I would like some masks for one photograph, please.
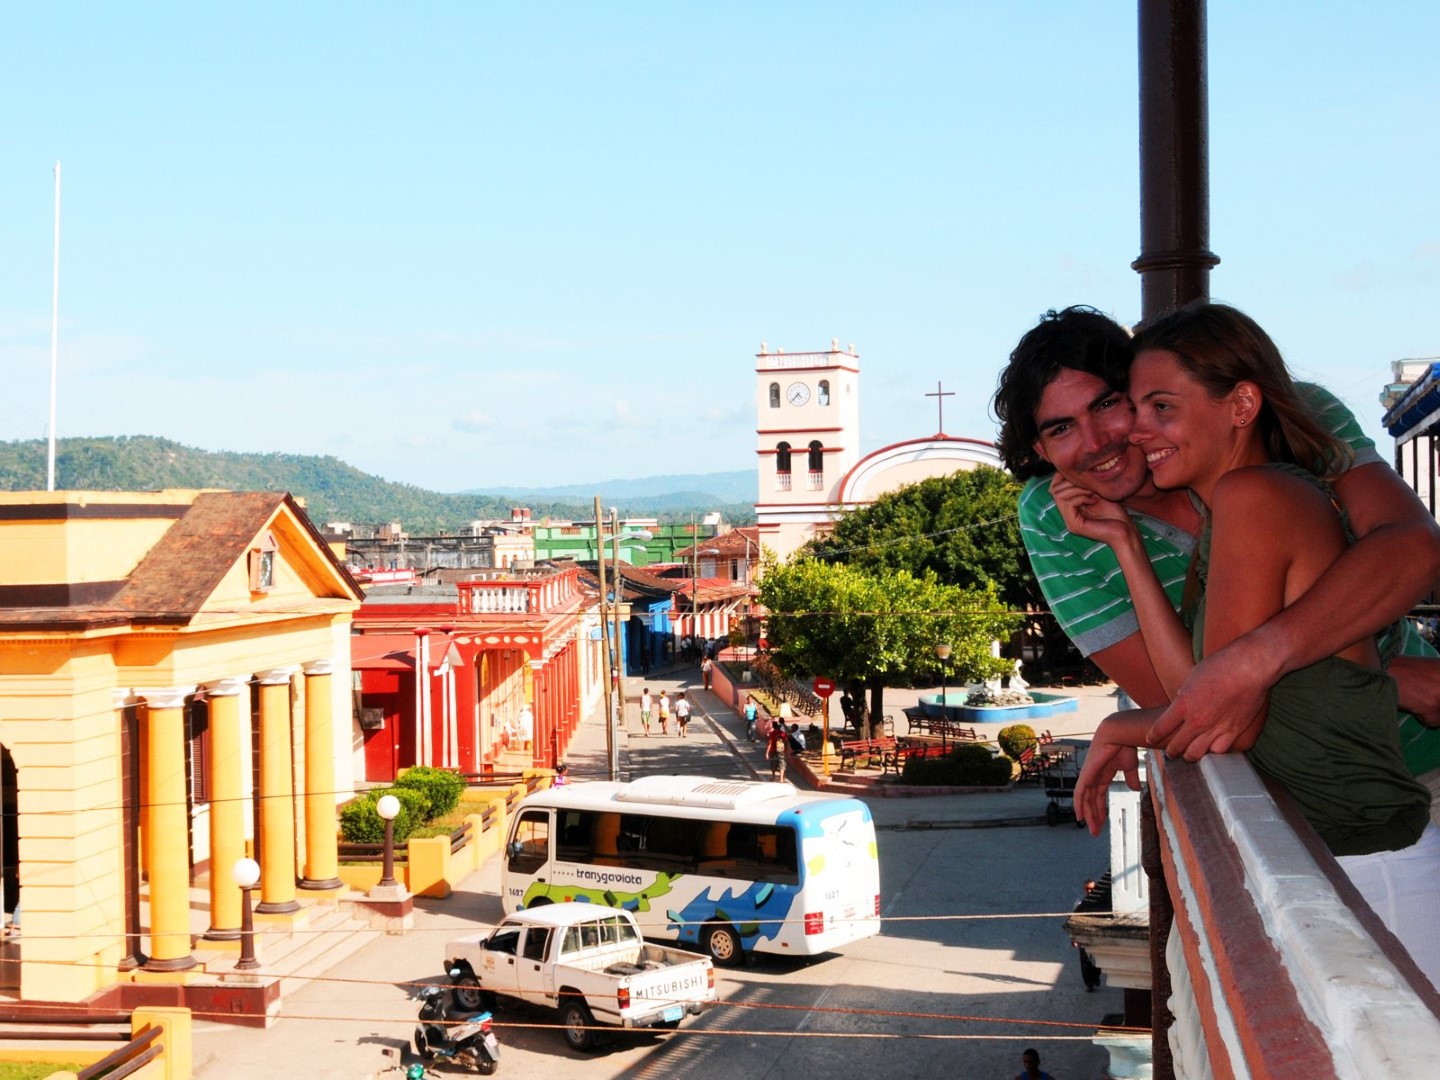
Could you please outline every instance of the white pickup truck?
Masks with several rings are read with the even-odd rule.
[[[575,1050],[588,1051],[594,1046],[598,1026],[676,1028],[685,1014],[697,1015],[716,999],[714,971],[710,957],[644,942],[633,916],[625,910],[595,904],[570,902],[538,906],[513,913],[492,931],[453,940],[446,945],[446,970],[451,974],[457,1006],[467,1011],[493,1007],[495,996],[512,996],[535,1004],[552,1003],[558,1008],[566,1042]]]

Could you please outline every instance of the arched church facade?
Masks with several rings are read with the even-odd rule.
[[[859,356],[853,345],[843,348],[833,338],[828,351],[796,353],[770,350],[764,342],[756,358],[758,489],[755,506],[760,542],[784,559],[813,537],[827,531],[839,516],[876,501],[880,496],[919,481],[985,465],[1004,467],[992,442],[939,434],[895,443],[862,455],[859,448]]]

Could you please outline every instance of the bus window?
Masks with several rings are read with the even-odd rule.
[[[622,865],[620,854],[624,847],[624,839],[621,829],[621,815],[614,813],[600,812],[602,813],[586,813],[586,818],[594,820],[591,832],[592,842],[592,854],[590,860],[599,865],[616,866]]]
[[[523,945],[523,958],[530,960],[543,962],[546,958],[552,930],[548,928],[531,926],[527,931]]]
[[[557,813],[557,832],[556,857],[558,861],[583,863],[591,861],[592,851],[592,814],[578,810],[562,810]]]
[[[800,884],[795,833],[791,828],[772,826],[756,826],[754,845],[745,861],[738,864],[736,872],[738,876],[784,884]]]
[[[702,824],[702,832],[697,871],[705,875],[724,877],[734,877],[736,866],[733,836],[750,827],[722,822],[707,822]]]
[[[548,812],[543,810],[528,810],[521,816],[514,831],[507,868],[513,873],[534,874],[544,866],[549,856],[549,821]]]
[[[649,816],[644,821],[643,852],[636,860],[626,862],[642,868],[671,873],[694,872],[699,854],[699,833],[704,823],[694,820],[657,816]]]

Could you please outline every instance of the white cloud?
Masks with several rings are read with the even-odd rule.
[[[493,427],[494,422],[491,416],[477,409],[471,408],[452,420],[452,427],[457,431],[469,434],[476,434],[486,432]]]

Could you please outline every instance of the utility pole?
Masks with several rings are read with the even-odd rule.
[[[691,631],[689,636],[693,647],[699,637],[698,610],[698,529],[696,523],[696,516],[692,511],[692,526],[691,530],[692,548],[692,586],[691,609]]]
[[[596,495],[594,499],[598,576],[600,599],[600,616],[602,635],[602,658],[605,687],[606,739],[608,772],[608,778],[612,781],[618,780],[618,763],[614,709],[611,689],[613,678],[609,647],[610,625],[607,604],[607,591],[603,526],[600,497]]]
[[[613,663],[613,691],[615,698],[615,713],[618,726],[623,725],[625,716],[623,686],[625,667],[621,636],[620,610],[623,599],[623,581],[620,554],[620,534],[617,508],[612,506],[610,510],[611,522],[612,556],[611,564],[614,596],[611,606],[611,613],[613,624],[613,640],[615,652]]]

